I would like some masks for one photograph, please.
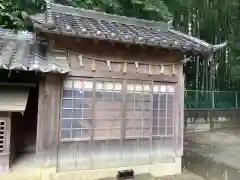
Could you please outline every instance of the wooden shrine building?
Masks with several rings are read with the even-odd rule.
[[[214,52],[225,45],[214,46],[203,41],[175,30],[168,24],[125,17],[87,10],[79,9],[52,3],[46,2],[45,12],[28,17],[34,26],[35,34],[25,33],[14,34],[8,30],[0,32],[0,64],[2,75],[0,86],[0,163],[1,171],[6,171],[17,165],[18,159],[23,159],[24,166],[29,162],[22,157],[34,159],[34,167],[42,167],[54,169],[52,173],[59,173],[71,170],[81,172],[81,177],[88,177],[92,179],[115,176],[119,169],[133,169],[136,174],[149,173],[154,176],[160,176],[181,173],[181,158],[183,151],[183,138],[184,82],[183,65],[184,55],[203,56],[210,59]]]

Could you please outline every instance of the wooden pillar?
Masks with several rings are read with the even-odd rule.
[[[56,157],[52,157],[57,155],[56,154],[58,142],[58,131],[60,116],[61,100],[62,84],[63,76],[55,74],[48,74],[40,80],[39,85],[39,95],[38,100],[39,98],[38,107],[38,114],[37,137],[37,141],[36,150],[37,154],[42,154],[46,160],[50,161],[50,165],[55,164]],[[54,163],[53,161],[54,158]]]
[[[43,146],[43,134],[42,129],[43,131],[43,125],[46,118],[45,109],[46,102],[45,93],[46,93],[45,90],[46,82],[45,77],[42,77],[39,82],[38,102],[38,107],[37,124],[37,132],[36,149],[36,153],[38,154],[43,151],[44,147]]]
[[[175,107],[176,108],[175,113],[175,120],[176,118],[175,127],[175,143],[177,147],[176,148],[176,155],[177,157],[181,157],[183,155],[183,151],[184,127],[184,97],[185,87],[184,85],[185,81],[185,77],[183,73],[183,66],[180,66],[179,75],[178,73],[179,79],[177,86],[177,90],[176,94],[177,94],[176,98],[176,102]]]

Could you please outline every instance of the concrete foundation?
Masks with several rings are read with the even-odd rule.
[[[56,180],[80,180],[94,180],[106,178],[116,177],[117,171],[123,169],[133,169],[136,175],[144,174],[148,174],[152,176],[153,177],[163,177],[163,176],[179,174],[181,173],[181,158],[176,158],[174,163],[164,163],[148,165],[136,166],[132,166],[120,168],[90,170],[78,171],[56,172],[56,168],[35,168],[25,167],[14,169],[14,171],[7,173],[1,173],[0,178],[0,180]]]

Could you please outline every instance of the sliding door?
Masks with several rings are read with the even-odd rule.
[[[72,169],[91,169],[115,167],[121,167],[133,165],[140,165],[161,162],[164,157],[174,157],[174,100],[174,85],[147,81],[114,80],[112,79],[94,79],[74,78],[72,79],[67,79],[64,85],[62,108],[62,114],[60,122],[60,139],[58,155],[58,164],[59,170]]]

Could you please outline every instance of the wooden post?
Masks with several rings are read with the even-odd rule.
[[[42,152],[43,150],[42,138],[43,134],[43,122],[46,117],[45,114],[45,99],[46,101],[45,94],[45,77],[41,79],[40,78],[39,84],[38,101],[38,110],[37,125],[37,129],[36,146],[36,154],[38,154]]]
[[[62,82],[63,78],[61,75],[49,74],[40,82],[39,87],[39,94],[38,113],[37,136],[37,141],[36,150],[37,154],[41,155],[44,160],[47,160],[47,165],[54,165],[57,163],[56,158],[57,158],[58,134],[59,128],[58,130],[60,117],[61,100]]]
[[[94,157],[93,150],[95,147],[95,143],[94,138],[95,140],[95,135],[96,119],[96,79],[93,79],[93,88],[92,92],[93,90],[92,105],[92,128],[91,141],[91,145],[90,160],[90,165],[93,170],[94,167]]]
[[[238,92],[234,92],[236,93],[235,99],[236,103],[235,104],[237,109],[238,107]]]
[[[214,91],[212,91],[212,108],[215,108],[215,102]]]
[[[123,80],[122,85],[122,110],[121,114],[122,118],[121,125],[121,135],[120,139],[121,147],[121,151],[120,156],[121,154],[121,160],[123,157],[124,141],[125,140],[126,132],[126,119],[127,121],[126,116],[127,118],[126,114],[126,110],[125,108],[127,104],[126,100],[127,101],[126,97],[128,92],[127,91],[127,80]]]
[[[152,81],[150,89],[151,94],[150,111],[151,111],[150,124],[151,129],[150,130],[150,140],[149,155],[149,161],[150,165],[152,161],[151,159],[153,151],[153,85],[154,85],[153,81]]]

